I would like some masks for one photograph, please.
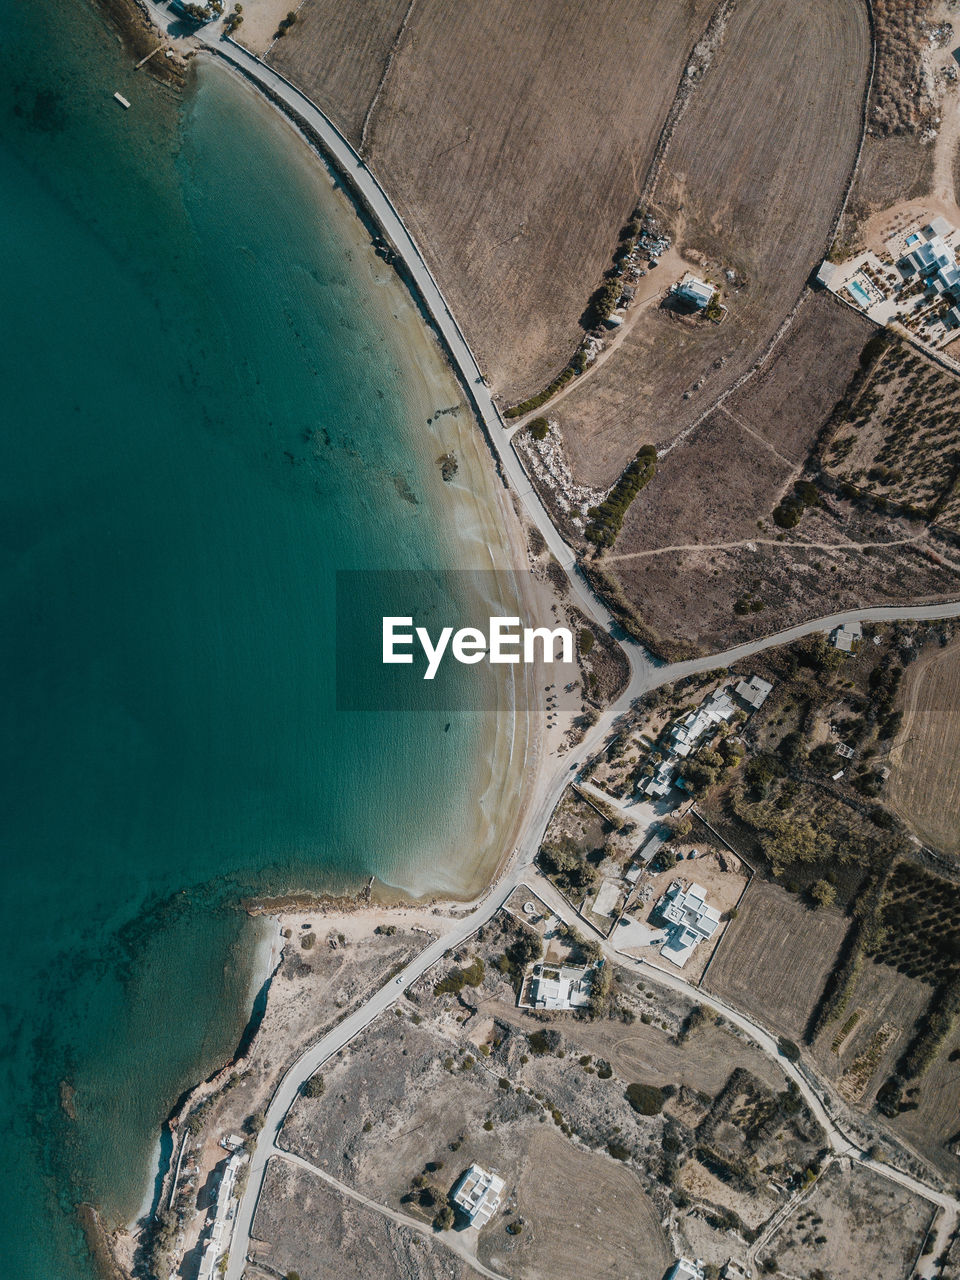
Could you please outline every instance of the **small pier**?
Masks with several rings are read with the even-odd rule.
[[[159,52],[163,49],[163,45],[158,45],[149,53],[137,62],[134,69],[137,70],[141,69],[145,64]]]
[[[115,92],[113,96],[116,101],[125,109],[130,109],[131,104],[125,97],[118,92]]]

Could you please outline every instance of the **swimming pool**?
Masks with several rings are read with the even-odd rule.
[[[906,241],[906,245],[909,246],[918,243],[920,240],[920,236],[915,233],[907,237]]]
[[[847,290],[860,305],[866,309],[872,305],[871,299],[866,291],[858,281],[854,279],[848,282],[846,286]]]

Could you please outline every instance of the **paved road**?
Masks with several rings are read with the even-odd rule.
[[[302,1056],[285,1075],[267,1109],[266,1122],[253,1155],[247,1187],[238,1212],[226,1280],[240,1280],[255,1209],[269,1156],[279,1150],[275,1144],[287,1112],[309,1075],[396,1000],[400,993],[450,949],[458,946],[499,908],[530,868],[550,816],[573,772],[599,748],[615,723],[639,694],[689,674],[710,670],[819,631],[852,621],[930,620],[960,617],[960,602],[919,607],[854,609],[802,624],[711,656],[673,664],[661,664],[634,642],[623,643],[632,669],[626,690],[589,731],[576,753],[578,762],[558,767],[548,786],[541,787],[527,814],[514,856],[500,880],[451,931],[415,958],[404,971]],[[197,31],[197,41],[282,101],[315,132],[335,166],[351,180],[367,208],[401,257],[455,364],[507,478],[570,580],[573,596],[584,613],[613,634],[620,635],[618,624],[581,575],[574,553],[556,529],[523,470],[473,354],[421,252],[383,188],[343,135],[313,102],[275,70],[220,33],[220,24],[212,24]],[[801,1071],[780,1056],[775,1038],[742,1014],[650,964],[618,955],[616,961],[640,967],[649,978],[707,1003],[737,1025],[793,1078],[830,1138],[831,1146],[942,1207],[936,1254],[957,1225],[960,1203],[885,1165],[874,1165],[844,1136]],[[145,1],[161,29],[179,31],[182,25],[164,6]],[[570,908],[551,902],[562,916]],[[538,892],[547,883],[537,876]]]

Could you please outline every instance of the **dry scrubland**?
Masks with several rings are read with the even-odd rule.
[[[643,440],[669,441],[758,358],[799,296],[812,266],[825,251],[856,152],[869,51],[869,35],[864,7],[839,0],[797,5],[781,0],[744,0],[731,15],[722,44],[675,129],[651,203],[689,258],[691,249],[714,269],[732,267],[747,283],[728,292],[729,313],[722,325],[678,320],[659,310],[641,316],[615,356],[565,400],[561,420],[576,479],[594,485],[608,486]],[[704,375],[703,389],[682,397]]]
[[[829,1275],[832,1280],[903,1280],[915,1261],[932,1214],[928,1204],[898,1186],[861,1167],[839,1168],[835,1166],[826,1173],[812,1195],[786,1223],[761,1256],[775,1258],[780,1271],[786,1275]],[[897,1223],[896,1233],[890,1231],[891,1221]]]
[[[253,1231],[255,1243],[252,1253],[259,1263],[247,1268],[247,1275],[272,1279],[296,1272],[304,1277],[335,1276],[340,1280],[368,1280],[373,1275],[385,1280],[459,1280],[476,1274],[442,1244],[388,1220],[378,1212],[350,1200],[307,1171],[275,1157],[270,1161],[264,1188],[257,1207]]]
[[[765,1026],[796,1040],[801,1038],[842,946],[849,925],[839,911],[824,909],[815,910],[796,895],[768,882],[757,880],[750,888],[707,975],[705,987],[736,1007],[750,1008]]]
[[[744,1241],[728,1231],[742,1226],[760,1203],[771,1213],[781,1200],[766,1184],[799,1185],[823,1143],[823,1135],[773,1062],[753,1045],[677,994],[655,988],[627,969],[612,965],[610,990],[593,1018],[519,1010],[502,963],[526,932],[504,912],[464,947],[407,990],[399,1007],[382,1015],[324,1067],[322,1095],[298,1098],[285,1123],[281,1143],[327,1174],[384,1205],[429,1224],[464,1168],[474,1161],[498,1171],[507,1183],[502,1208],[478,1238],[478,1259],[492,1270],[524,1280],[579,1280],[628,1272],[659,1278],[678,1248],[688,1252],[695,1238],[711,1257],[743,1256]],[[257,1218],[257,1233],[275,1241],[294,1215],[287,1202]],[[688,1185],[693,1202],[676,1220],[674,1247],[660,1223],[673,1210],[667,1190]],[[631,1105],[627,1085],[640,1083],[656,1101],[650,1111]],[[456,964],[467,982],[460,992],[450,989]]]
[[[904,682],[902,704],[904,716],[900,734],[891,756],[892,769],[887,792],[891,804],[908,825],[924,840],[941,851],[953,854],[960,852],[960,643],[955,641],[945,649],[936,649],[923,655],[910,669]]]
[[[608,263],[617,232],[636,200],[688,55],[710,16],[714,0],[606,0],[586,7],[576,0],[551,0],[533,12],[508,0],[414,0],[414,4],[306,0],[289,35],[275,46],[270,60],[320,104],[358,144],[367,112],[390,60],[366,133],[365,155],[409,223],[495,390],[509,402],[538,390],[571,356],[581,334],[576,322]]]

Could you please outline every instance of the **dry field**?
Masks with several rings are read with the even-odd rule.
[[[304,1277],[335,1275],[340,1280],[461,1280],[476,1273],[440,1243],[396,1224],[375,1211],[350,1200],[307,1171],[274,1157],[269,1164],[264,1190],[257,1207],[253,1230],[253,1256],[263,1267],[247,1267],[246,1275],[275,1279],[295,1272]]]
[[[602,0],[586,7],[577,0],[548,0],[534,11],[507,0],[423,0],[343,5],[330,0],[305,0],[299,22],[271,53],[271,61],[333,115],[356,143],[383,73],[390,65],[367,127],[365,153],[411,227],[497,393],[510,402],[540,389],[572,355],[580,336],[578,318],[608,265],[619,230],[635,203],[689,53],[710,17],[715,0]]]
[[[792,5],[786,0],[743,0],[729,19],[724,41],[675,129],[652,200],[685,256],[722,282],[722,270],[733,269],[745,284],[723,287],[729,313],[721,325],[680,320],[661,309],[642,315],[615,356],[566,399],[560,416],[576,479],[594,485],[609,485],[641,442],[670,440],[756,361],[801,294],[808,274],[826,250],[857,147],[870,44],[864,5],[837,0]]]
[[[757,1017],[765,1025],[796,1040],[800,1038],[819,999],[827,977],[833,967],[848,927],[846,920],[834,909],[810,909],[801,899],[778,886],[758,879],[750,888],[706,976],[705,988]]]
[[[500,1240],[482,1240],[481,1257],[492,1269],[532,1280],[603,1280],[611,1276],[636,1274],[660,1279],[673,1257],[665,1242],[657,1215],[635,1172],[599,1155],[574,1149],[552,1130],[541,1127],[531,1138],[526,1163],[517,1188],[517,1208],[526,1225],[508,1257],[502,1256]],[[563,1208],[545,1220],[541,1213],[545,1204]],[[629,1230],[604,1230],[611,1220],[629,1225]]]
[[[664,992],[658,987],[641,982],[640,986],[651,991],[654,1022],[647,1024],[638,1021],[629,1026],[608,1020],[577,1023],[574,1030],[565,1015],[555,1015],[543,1024],[560,1029],[573,1041],[576,1053],[591,1053],[594,1058],[608,1060],[620,1080],[650,1083],[660,1087],[672,1084],[714,1096],[723,1086],[734,1068],[743,1067],[773,1090],[783,1089],[783,1072],[757,1048],[717,1024],[706,1024],[680,1045],[674,1039],[674,1029],[689,1010],[689,1006],[681,1006],[681,1019],[671,1009],[667,1014],[670,1032],[655,1024]],[[529,1030],[531,1025],[521,1010],[501,1002],[487,1002],[481,1011],[504,1023]]]
[[[799,527],[784,534],[766,522],[735,539],[698,546],[695,541],[627,554],[615,552],[599,563],[615,579],[650,631],[650,643],[660,652],[716,651],[745,640],[767,635],[809,618],[853,607],[955,598],[960,585],[956,551],[931,541],[923,523],[859,510],[849,502],[830,500],[828,510],[808,511]],[[734,607],[740,599],[759,609],[739,616]]]
[[[268,61],[307,93],[325,113],[329,114],[355,146],[359,145],[364,119],[373,99],[410,0],[357,0],[349,5],[337,0],[306,0],[297,10],[298,22],[271,50]]]
[[[960,852],[960,642],[955,641],[943,649],[935,649],[922,655],[907,671],[902,694],[903,724],[890,758],[892,771],[888,782],[887,797],[890,804],[917,834],[934,848],[953,854]]]
[[[824,1175],[813,1194],[764,1249],[761,1258],[775,1258],[780,1273],[793,1276],[828,1275],[834,1280],[901,1280],[910,1273],[932,1215],[928,1204],[904,1189],[860,1167],[842,1168],[835,1165]]]
[[[798,466],[804,463],[820,430],[857,369],[862,349],[877,330],[867,318],[838,303],[828,292],[807,293],[787,331],[755,374],[725,402],[725,408],[741,423]]]

